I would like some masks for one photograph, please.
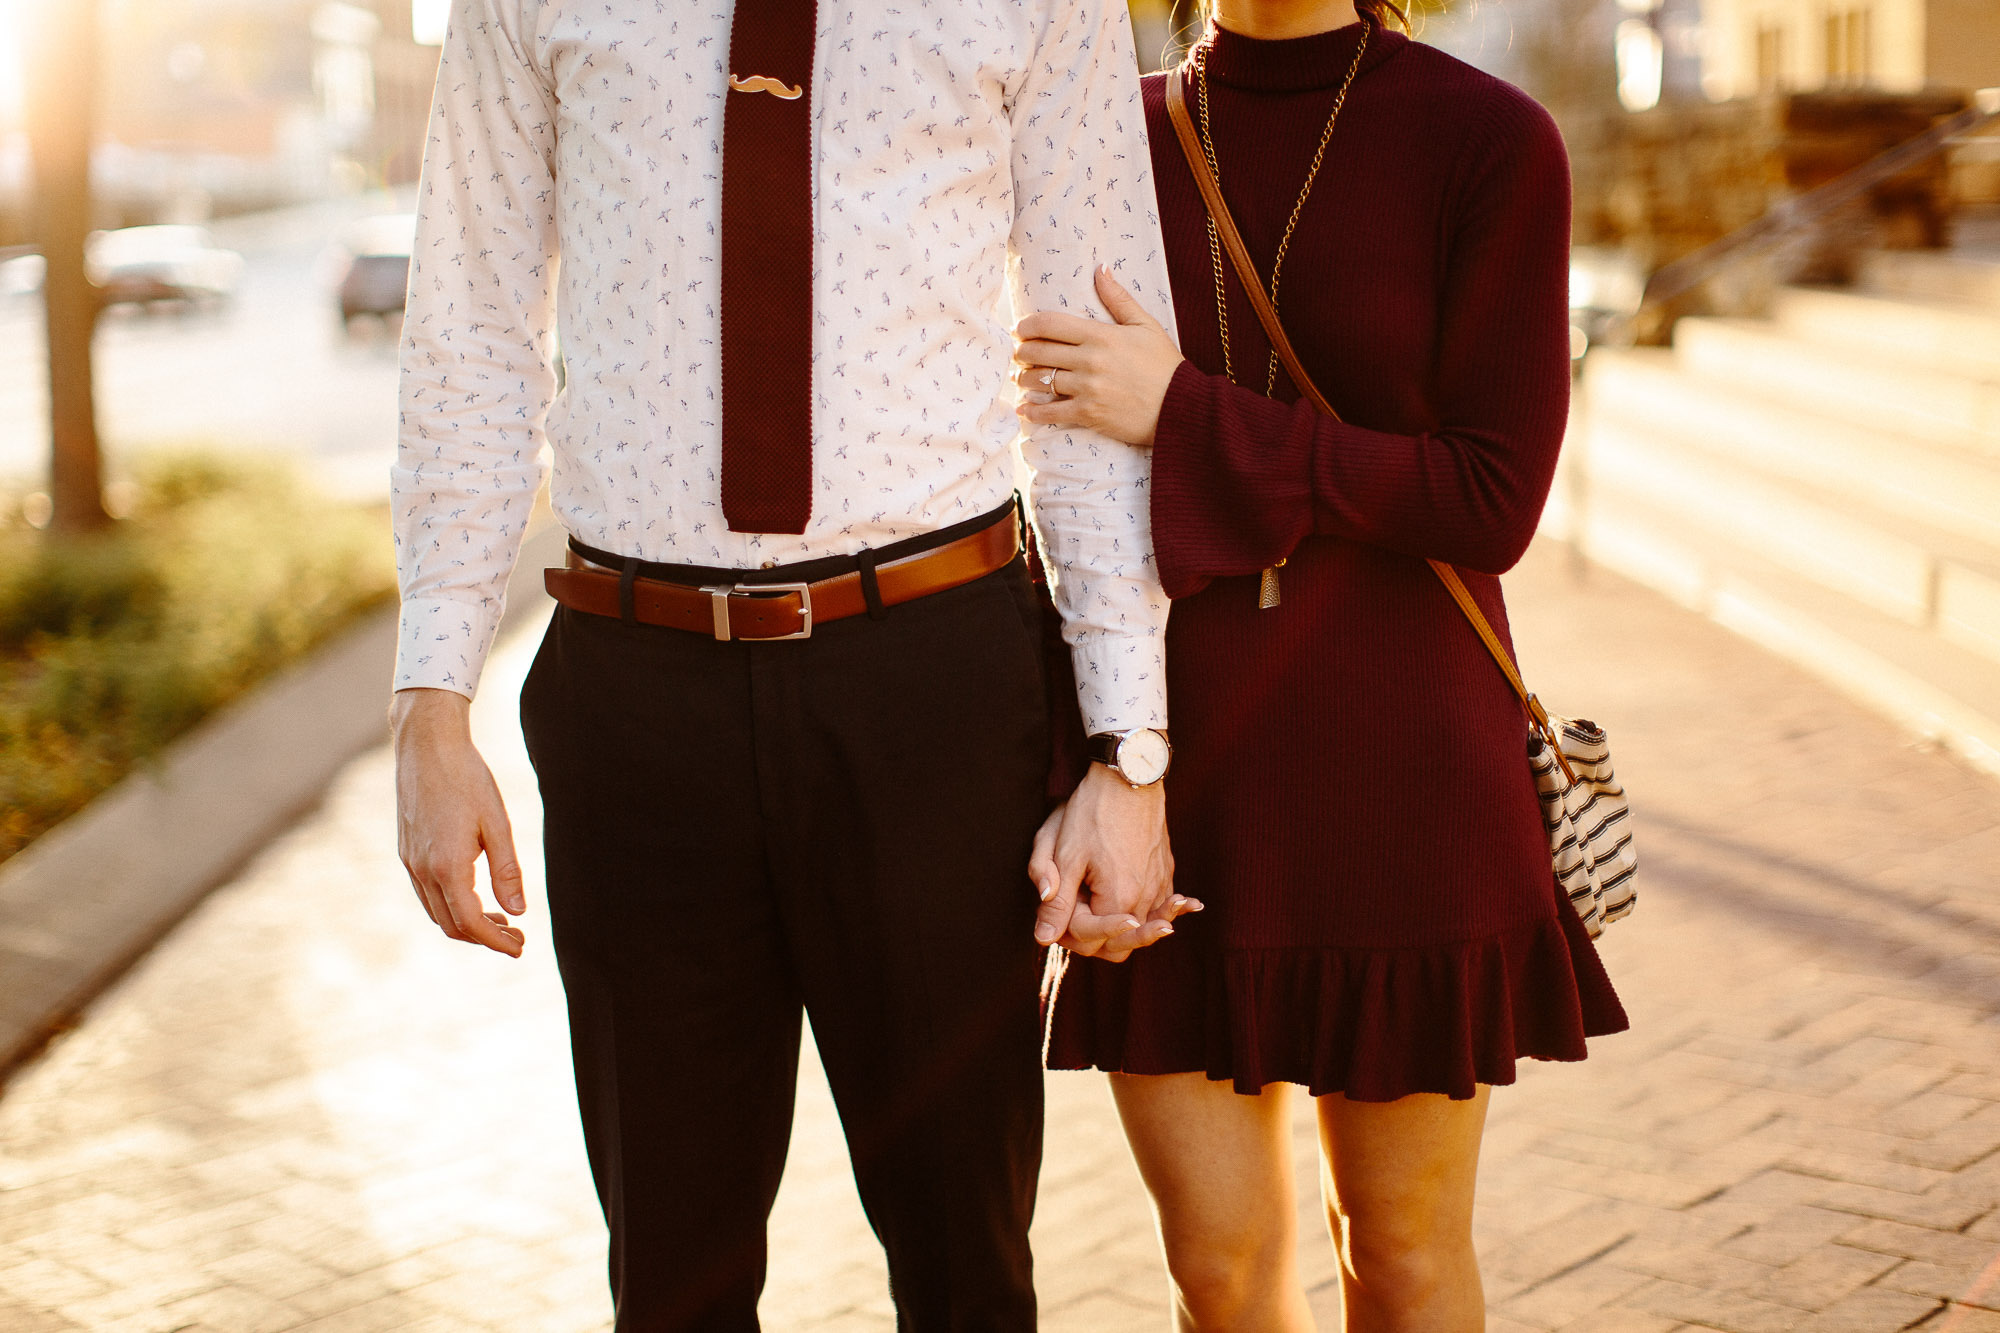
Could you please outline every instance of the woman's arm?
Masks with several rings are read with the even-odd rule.
[[[1379,431],[1326,418],[1304,402],[1286,405],[1183,365],[1165,395],[1156,440],[1152,508],[1163,582],[1171,596],[1188,596],[1216,577],[1252,574],[1277,562],[1308,535],[1337,536],[1493,574],[1516,564],[1534,533],[1549,488],[1566,423],[1570,380],[1567,321],[1570,188],[1567,159],[1559,133],[1541,107],[1516,94],[1494,106],[1467,144],[1455,192],[1430,393],[1439,427],[1416,435]]]
[[[1538,105],[1509,89],[1468,136],[1448,206],[1452,212],[1431,389],[1438,429],[1416,434],[1385,432],[1327,419],[1306,403],[1283,404],[1158,352],[1156,339],[1105,294],[1120,322],[1114,327],[1064,316],[1037,316],[1023,323],[1018,384],[1031,393],[1046,391],[1041,377],[1056,368],[1058,402],[1023,407],[1023,414],[1095,419],[1103,431],[1128,442],[1155,444],[1151,513],[1162,582],[1170,597],[1190,596],[1215,578],[1256,573],[1285,557],[1308,535],[1337,536],[1497,574],[1516,563],[1534,533],[1553,473],[1567,417],[1569,376],[1567,293],[1570,188],[1566,154],[1554,124]]]

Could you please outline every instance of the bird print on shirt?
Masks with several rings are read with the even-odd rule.
[[[743,569],[877,547],[998,508],[1018,483],[1008,329],[1017,315],[1044,308],[1097,314],[1091,270],[1103,262],[1170,328],[1172,317],[1127,15],[1122,0],[821,0],[809,101],[815,129],[813,312],[813,512],[798,536],[731,533],[720,511],[719,269],[722,100],[730,96],[729,4],[654,0],[455,0],[428,140],[405,334],[399,455],[393,479],[405,622],[396,683],[474,691],[549,446],[554,513],[580,541],[656,561]],[[1152,569],[1145,454],[1090,432],[1039,428],[1022,441],[1035,513],[1074,655],[1085,718],[1094,730],[1165,724],[1162,636],[1167,606]],[[558,333],[568,378],[557,393],[552,366]]]

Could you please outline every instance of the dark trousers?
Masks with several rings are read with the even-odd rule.
[[[753,1329],[766,1265],[765,1227],[788,1147],[802,1011],[810,1017],[869,1220],[885,1249],[901,1329],[1029,1330],[1036,1321],[1028,1238],[1043,1136],[1034,905],[1024,866],[1043,807],[1049,745],[1038,604],[1019,560],[989,577],[927,598],[817,627],[808,640],[730,643],[558,608],[522,693],[522,721],[544,800],[548,888],[589,1158],[611,1231],[610,1273],[619,1331]],[[816,578],[834,566],[819,561],[764,576]]]

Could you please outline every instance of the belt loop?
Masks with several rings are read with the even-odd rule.
[[[861,588],[870,620],[886,619],[887,611],[882,601],[876,574],[876,552],[872,549],[863,549],[856,557]]]
[[[638,557],[628,557],[624,560],[619,587],[620,620],[626,627],[636,627],[639,622],[636,616],[635,581],[640,563]]]

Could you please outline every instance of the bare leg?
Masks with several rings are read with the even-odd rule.
[[[1314,1327],[1296,1264],[1296,1190],[1290,1143],[1290,1098],[1285,1085],[1271,1085],[1259,1097],[1236,1094],[1229,1085],[1193,1073],[1155,1076],[1110,1075],[1111,1086],[1141,1174],[1153,1198],[1173,1288],[1177,1326],[1184,1333],[1307,1333]]]
[[[1474,1098],[1458,1102],[1437,1094],[1417,1094],[1388,1103],[1355,1102],[1337,1094],[1319,1098],[1318,1107],[1326,1175],[1323,1182],[1330,1229],[1341,1260],[1344,1330],[1351,1333],[1477,1333],[1485,1327],[1483,1290],[1471,1232],[1477,1165],[1490,1089],[1482,1085]]]

